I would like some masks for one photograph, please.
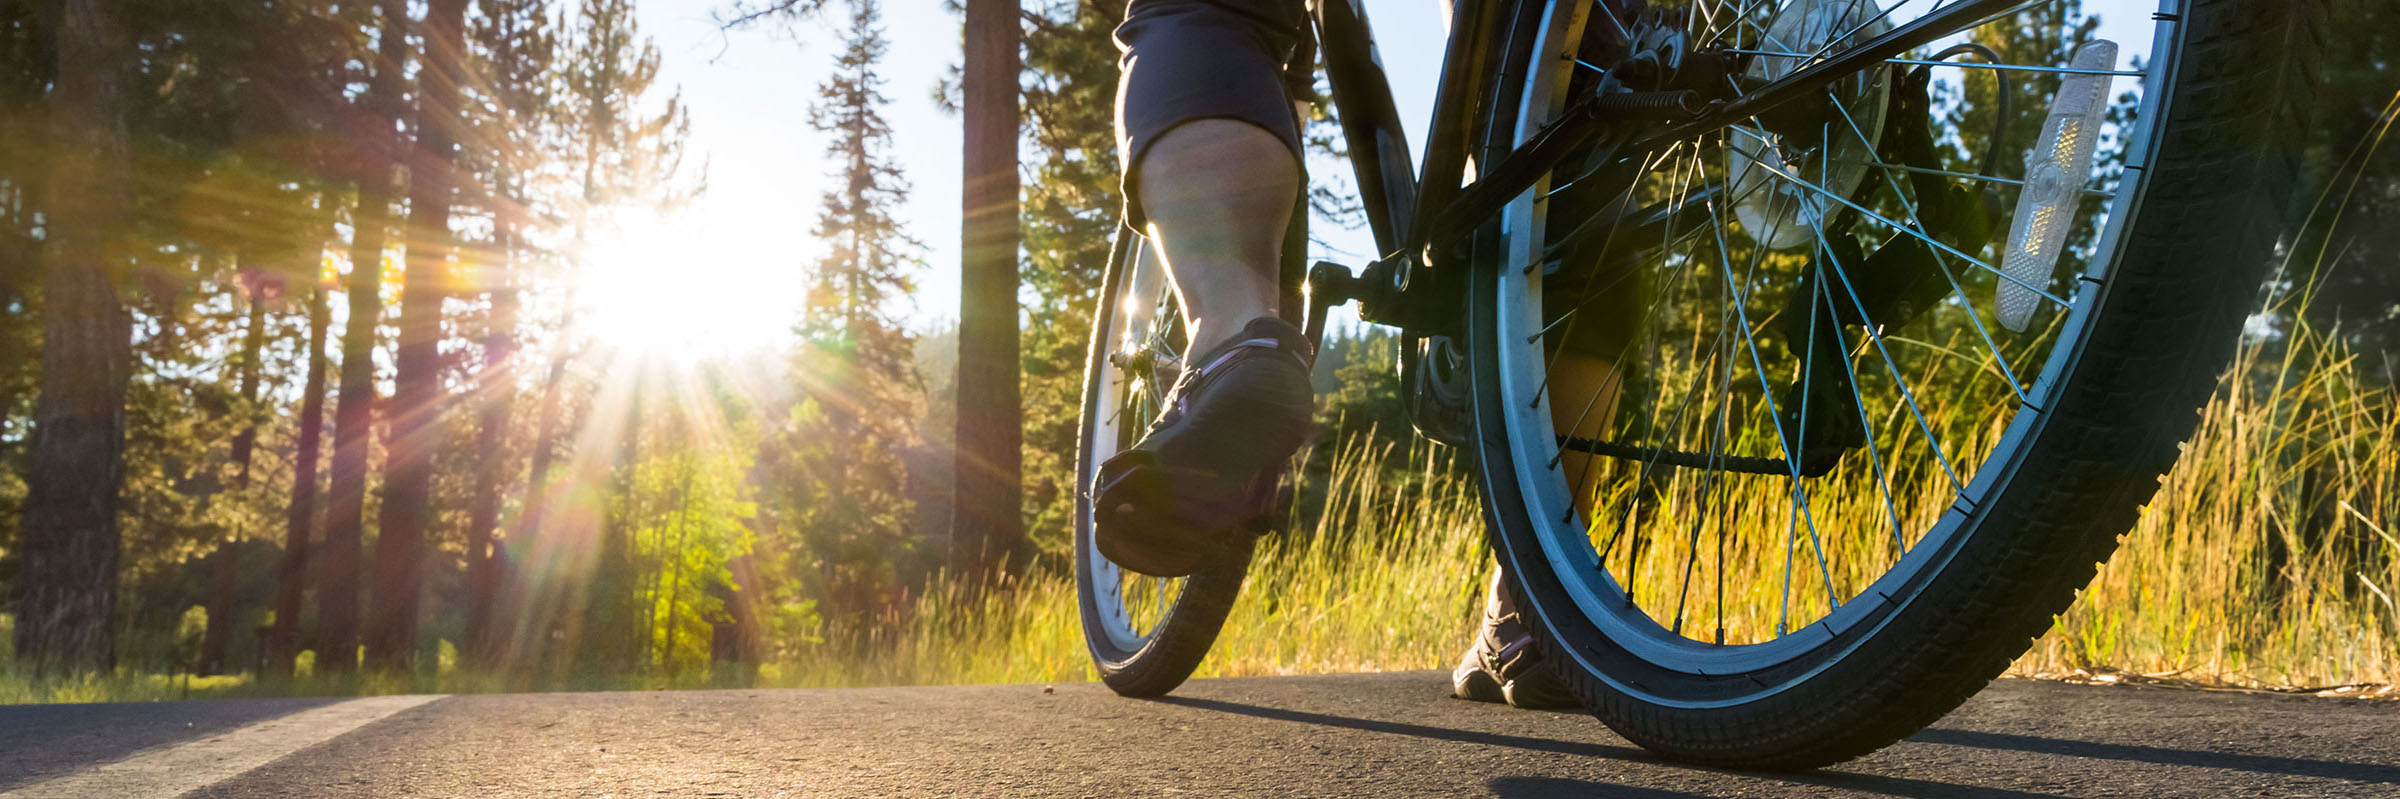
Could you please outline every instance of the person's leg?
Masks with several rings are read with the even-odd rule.
[[[1307,37],[1305,10],[1300,0],[1132,0],[1115,35],[1123,51],[1117,115],[1129,221],[1152,236],[1183,300],[1190,354],[1207,353],[1252,319],[1277,315],[1282,238],[1301,190],[1299,126],[1289,97],[1289,66],[1300,57]]]
[[[1161,414],[1140,442],[1100,464],[1091,499],[1098,549],[1113,562],[1133,571],[1162,576],[1188,575],[1219,557],[1265,507],[1276,470],[1306,438],[1314,405],[1307,372],[1314,352],[1299,330],[1278,316],[1281,245],[1301,189],[1298,126],[1286,89],[1286,64],[1296,61],[1305,32],[1305,14],[1298,0],[1133,0],[1116,35],[1125,52],[1117,113],[1130,223],[1149,230],[1183,301],[1187,338],[1183,367]]]
[[[1632,355],[1629,345],[1637,339],[1645,289],[1637,273],[1619,273],[1598,281],[1588,274],[1552,281],[1545,289],[1545,300],[1557,325],[1546,345],[1548,361],[1545,396],[1555,431],[1567,436],[1605,440],[1614,437],[1619,405],[1627,376],[1617,360]],[[1478,627],[1453,674],[1453,695],[1460,698],[1507,703],[1518,708],[1549,709],[1572,707],[1577,701],[1553,666],[1531,648],[1531,630],[1507,587],[1509,579],[1504,566],[1490,582]],[[1599,458],[1570,451],[1560,459],[1561,476],[1574,492],[1576,504],[1587,520],[1595,518]],[[1571,309],[1575,318],[1559,319]]]
[[[1267,130],[1238,119],[1214,118],[1185,122],[1160,136],[1138,162],[1138,200],[1182,301],[1190,353],[1209,353],[1253,319],[1279,316],[1279,274],[1285,230],[1300,190],[1300,170],[1288,146]]]

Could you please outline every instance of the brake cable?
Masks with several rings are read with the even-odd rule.
[[[1993,127],[1981,166],[1980,174],[1995,175],[1999,157],[2004,150],[2008,122],[2011,116],[2012,84],[2006,70],[1991,70],[1998,83]],[[1995,50],[1977,43],[1969,42],[1951,46],[1934,55],[1930,60],[1945,61],[1956,55],[1971,53],[1979,56],[1989,64],[2000,65],[2004,63]],[[1930,70],[1929,66],[1919,66],[1918,71]]]

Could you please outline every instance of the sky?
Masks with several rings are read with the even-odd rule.
[[[588,282],[599,326],[664,351],[697,354],[731,354],[783,346],[799,306],[805,268],[821,250],[811,234],[826,181],[823,137],[808,126],[808,107],[840,46],[826,29],[835,19],[724,32],[710,18],[725,0],[646,0],[638,9],[639,24],[662,55],[660,85],[679,88],[692,116],[686,169],[696,174],[704,165],[708,191],[670,218],[632,221],[612,236],[596,237],[594,279]],[[907,320],[919,330],[956,318],[960,141],[959,120],[934,105],[932,91],[958,58],[959,20],[940,0],[884,0],[883,16],[890,48],[883,66],[896,154],[912,186],[901,217],[926,250]],[[1421,147],[1444,36],[1442,0],[1364,0],[1412,145]],[[2087,0],[2085,6],[2105,19],[2102,36],[2145,39],[2152,4],[2136,0]],[[1318,225],[1317,232],[1335,251],[1315,253],[1359,262],[1373,248],[1366,232]],[[1340,164],[1318,163],[1312,169],[1344,168]],[[2146,49],[2126,41],[2128,54]]]

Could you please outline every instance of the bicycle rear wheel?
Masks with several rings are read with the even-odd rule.
[[[1811,768],[1867,753],[1931,723],[2001,673],[2073,598],[2155,490],[2226,362],[2279,231],[2304,83],[2291,56],[2316,23],[2314,5],[2250,0],[2171,0],[2153,17],[2086,24],[2073,1],[2024,3],[1838,82],[1818,98],[1642,151],[1600,152],[1517,199],[1479,238],[1467,320],[1477,448],[1493,538],[1543,650],[1591,711],[1630,740],[1672,758],[1750,768]],[[1508,27],[1514,59],[1486,113],[1485,153],[1513,149],[1636,52],[1737,52],[1727,82],[1761,84],[1955,5],[1884,0],[1698,1],[1620,18],[1607,2],[1528,3]],[[2105,32],[2131,59],[2091,43]]]
[[[1100,553],[1093,535],[1091,489],[1100,463],[1137,442],[1160,408],[1186,353],[1182,319],[1175,293],[1162,264],[1143,236],[1121,229],[1103,280],[1085,374],[1078,459],[1075,546],[1079,608],[1087,649],[1104,683],[1122,696],[1164,696],[1185,680],[1205,657],[1239,593],[1252,554],[1246,540],[1226,558],[1184,578],[1160,578],[1123,570]]]

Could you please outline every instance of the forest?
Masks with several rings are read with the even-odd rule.
[[[1013,97],[1015,236],[996,292],[963,294],[981,317],[918,325],[897,309],[934,270],[928,242],[953,236],[901,216],[917,171],[893,142],[891,86],[887,21],[877,0],[733,2],[703,9],[720,26],[807,28],[833,41],[803,93],[829,178],[824,196],[793,199],[823,257],[806,264],[806,298],[771,359],[664,359],[595,336],[583,279],[612,228],[708,192],[707,171],[686,145],[691,118],[631,0],[0,0],[0,631],[0,702],[250,690],[356,690],[373,678],[391,690],[1086,679],[1071,595],[1074,442],[1090,319],[1121,206],[1112,124],[1122,0],[1027,0],[1005,36],[1007,73],[932,87],[953,109],[995,89]],[[2258,686],[2400,682],[2400,392],[2400,160],[2384,145],[2400,101],[2390,45],[2366,34],[2400,28],[2400,8],[2373,0],[2342,0],[2308,164],[2313,214],[2280,249],[2285,259],[2181,469],[2098,583],[2019,669],[2028,673],[2185,673]],[[1322,419],[1282,527],[1251,577],[1258,596],[1231,623],[1207,674],[1442,667],[1465,631],[1485,566],[1473,484],[1454,453],[1409,437],[1390,333],[1360,326],[1329,342],[1316,366]],[[996,420],[1013,455],[1000,493],[969,491],[959,441]],[[1363,225],[1338,169],[1318,169],[1314,225]],[[998,408],[962,383],[997,368],[1019,400]],[[1339,148],[1321,101],[1309,139],[1329,157]],[[2171,590],[2190,600],[2174,617],[2134,610]],[[1004,348],[977,334],[996,322],[1018,332]],[[2072,3],[2035,26],[2083,24]]]

